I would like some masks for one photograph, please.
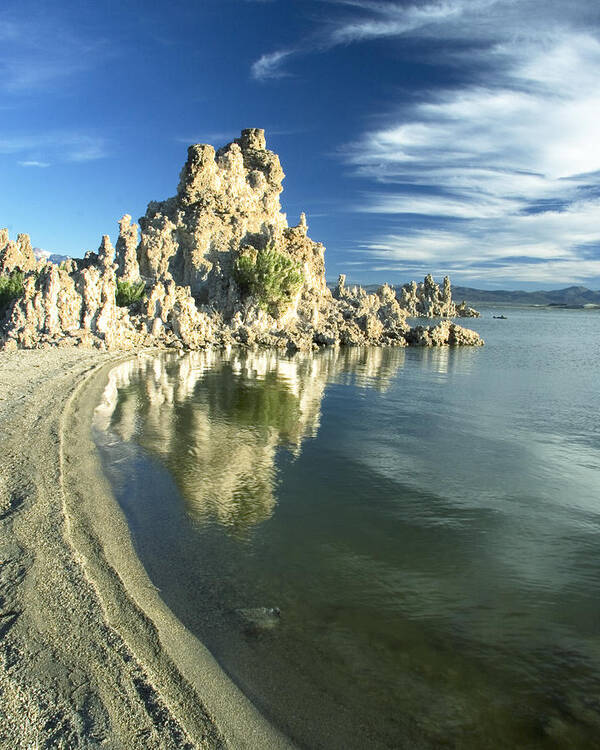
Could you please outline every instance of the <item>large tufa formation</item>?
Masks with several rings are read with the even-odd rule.
[[[267,149],[263,130],[243,130],[240,138],[216,151],[209,145],[190,145],[176,195],[162,202],[151,202],[138,227],[127,214],[120,221],[116,252],[105,235],[97,253],[88,252],[82,260],[70,260],[59,267],[35,261],[27,235],[20,235],[16,243],[10,243],[5,229],[0,234],[0,270],[6,272],[18,267],[26,273],[23,295],[0,314],[0,346],[6,348],[77,344],[115,349],[135,349],[152,346],[198,349],[211,344],[261,345],[292,350],[307,350],[329,344],[439,345],[482,342],[477,335],[451,324],[412,331],[406,322],[407,314],[457,315],[447,283],[442,294],[429,276],[427,295],[418,291],[400,305],[392,288],[385,285],[375,294],[345,288],[343,277],[332,295],[325,283],[324,246],[310,239],[304,213],[297,226],[289,227],[279,199],[284,175],[277,155]],[[277,278],[261,278],[261,284],[245,285],[239,271],[243,261],[261,268],[290,269],[295,282],[278,295],[276,305],[266,304],[256,289],[268,290],[277,285]],[[123,308],[117,305],[117,289],[120,302],[136,289],[144,297]],[[443,311],[437,301],[420,313],[425,298],[441,300]]]
[[[181,172],[177,194],[164,202],[150,202],[145,216],[140,219],[142,237],[139,249],[139,264],[142,275],[151,282],[172,277],[177,284],[190,287],[191,292],[200,303],[208,304],[229,317],[244,310],[232,270],[237,257],[249,247],[260,252],[270,245],[293,258],[303,271],[304,291],[314,290],[321,295],[325,288],[323,246],[308,239],[304,214],[297,227],[289,228],[279,200],[284,176],[278,156],[266,148],[264,131],[257,129],[242,130],[241,137],[217,151],[210,145],[193,145],[189,147],[187,160]]]

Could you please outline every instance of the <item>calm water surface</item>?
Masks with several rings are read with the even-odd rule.
[[[483,349],[348,349],[288,358],[270,353],[200,353],[139,358],[114,369],[93,426],[105,469],[129,522],[137,552],[166,603],[209,648],[231,676],[270,719],[303,748],[600,748],[600,430],[599,425],[600,311],[504,310],[509,320],[492,320],[489,308],[472,324],[487,340]],[[279,607],[282,615],[262,627],[246,609]]]

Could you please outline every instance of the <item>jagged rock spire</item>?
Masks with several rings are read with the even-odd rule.
[[[132,218],[129,214],[125,214],[119,222],[119,236],[116,245],[116,258],[118,266],[117,273],[118,277],[122,280],[135,283],[140,280],[140,272],[137,254],[138,240],[138,224],[131,224]]]
[[[33,270],[37,267],[37,261],[31,245],[29,234],[19,233],[16,241],[10,241],[8,229],[0,229],[0,273],[8,273],[16,269],[26,272]]]

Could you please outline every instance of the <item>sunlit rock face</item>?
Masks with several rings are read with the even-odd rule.
[[[306,220],[303,213],[297,227],[288,227],[286,216],[281,210],[280,197],[284,175],[278,156],[267,148],[264,131],[259,129],[243,130],[240,138],[216,151],[211,145],[197,144],[189,147],[187,160],[181,172],[177,195],[164,201],[150,203],[145,216],[140,219],[142,237],[139,249],[139,264],[142,274],[152,282],[170,276],[178,285],[189,286],[193,295],[202,303],[212,305],[228,318],[244,310],[232,272],[233,264],[243,248],[250,247],[261,250],[270,245],[292,257],[301,267],[303,275],[303,291],[327,294],[324,272],[324,247],[308,238]],[[292,307],[298,300],[290,300]]]
[[[483,342],[477,333],[446,320],[434,326],[425,327],[423,326],[417,326],[411,329],[407,334],[407,340],[409,344],[419,346],[432,346],[436,347],[445,346],[459,346],[463,345],[472,346],[482,346]]]
[[[137,250],[138,244],[138,224],[131,224],[131,216],[127,214],[122,217],[119,223],[119,236],[116,245],[117,272],[120,279],[134,284],[140,280],[140,273]]]
[[[8,229],[0,229],[0,274],[9,273],[14,270],[19,270],[25,272],[34,270],[38,264],[31,243],[30,238],[28,234],[19,234],[16,241],[10,241]]]
[[[115,298],[116,278],[115,252],[108,236],[104,236],[93,264],[82,263],[81,269],[74,264],[67,268],[60,267],[52,263],[43,263],[25,276],[23,295],[12,304],[4,319],[4,348],[34,348],[54,345],[65,346],[96,346],[102,348],[132,348],[140,344],[140,337],[129,319],[126,310],[117,307]]]
[[[142,238],[139,253],[141,271],[152,280],[162,279],[168,272],[177,284],[190,286],[192,293],[209,302],[216,302],[221,308],[236,291],[230,292],[232,263],[242,245],[263,246],[272,238],[280,239],[287,222],[279,201],[284,175],[277,155],[267,149],[263,130],[245,130],[240,138],[216,151],[211,145],[197,144],[189,147],[187,160],[181,172],[178,189],[175,197],[159,202],[150,202],[145,216],[140,219]]]
[[[68,260],[59,267],[44,261],[37,263],[27,235],[19,235],[16,243],[9,241],[7,230],[0,230],[0,274],[19,269],[26,274],[23,295],[0,313],[0,348],[88,345],[103,349],[138,350],[145,347],[173,348],[191,350],[235,344],[292,351],[309,351],[329,345],[421,345],[426,338],[410,331],[406,315],[452,317],[476,313],[453,303],[448,278],[441,291],[429,275],[422,284],[405,287],[399,302],[393,289],[385,284],[373,295],[360,288],[345,289],[343,276],[333,295],[325,283],[324,245],[309,239],[306,215],[301,213],[298,225],[290,227],[279,203],[284,175],[278,156],[267,148],[264,130],[246,129],[239,138],[217,150],[207,144],[190,145],[175,196],[149,205],[137,226],[126,213],[120,221],[116,250],[105,235],[97,253],[88,252],[82,260]],[[241,256],[255,259],[266,250],[292,269],[297,278],[276,295],[277,305],[268,305],[258,291],[240,287],[234,269]],[[429,335],[427,340],[431,346],[477,343],[477,334],[467,335]],[[270,282],[282,275],[280,263],[270,271]]]
[[[320,424],[322,400],[328,383],[341,382],[385,390],[403,362],[403,351],[387,349],[369,350],[332,348],[312,355],[303,354],[287,357],[272,351],[193,352],[183,356],[171,355],[141,356],[112,368],[102,399],[95,412],[94,427],[105,434],[114,434],[122,441],[135,443],[162,461],[170,470],[190,514],[202,522],[217,522],[236,534],[245,534],[254,526],[270,517],[275,507],[276,455],[283,448],[298,456],[305,440],[316,437]]]
[[[444,317],[448,318],[459,317],[479,317],[479,312],[467,306],[464,301],[458,305],[452,300],[451,283],[447,275],[444,279],[441,289],[429,273],[421,283],[411,282],[401,288],[399,296],[400,305],[410,317]]]

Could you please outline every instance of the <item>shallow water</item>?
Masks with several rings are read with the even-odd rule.
[[[507,321],[491,319],[500,309],[487,308],[480,320],[467,322],[487,339],[483,349],[349,349],[288,358],[270,353],[200,353],[137,358],[114,369],[93,427],[106,471],[129,522],[137,552],[167,605],[210,649],[232,677],[273,722],[306,748],[587,748],[600,746],[600,440],[598,397],[600,358],[600,311],[506,309]],[[279,616],[239,612],[260,607],[280,607]]]

